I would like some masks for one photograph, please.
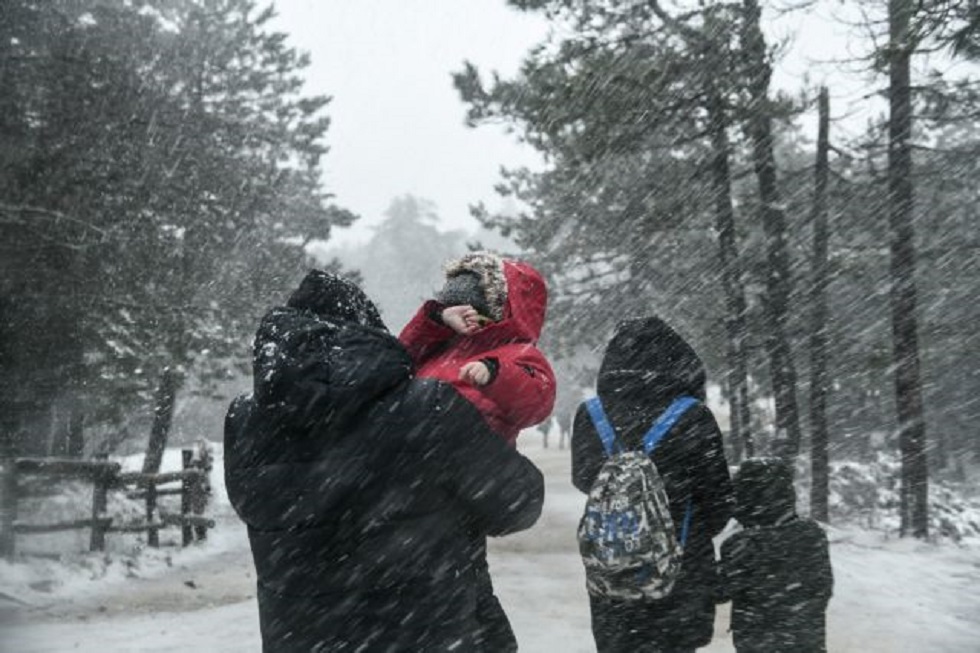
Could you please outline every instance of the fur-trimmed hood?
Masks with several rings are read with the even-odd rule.
[[[475,252],[448,262],[444,268],[447,279],[466,272],[477,275],[486,298],[490,318],[495,321],[480,333],[507,333],[523,341],[535,342],[539,339],[546,315],[547,297],[546,283],[540,273],[527,263],[505,258],[490,252]]]

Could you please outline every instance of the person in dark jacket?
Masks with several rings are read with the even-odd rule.
[[[254,392],[237,398],[229,408],[225,426],[225,475],[230,502],[247,527],[256,572],[261,635],[264,653],[474,650],[476,599],[471,532],[500,535],[531,527],[539,516],[543,501],[543,477],[536,467],[483,425],[477,410],[444,382],[414,378],[412,363],[405,349],[384,327],[376,309],[358,287],[338,277],[313,270],[285,306],[273,309],[262,320],[254,341]]]
[[[736,517],[744,529],[728,538],[722,545],[719,569],[726,592],[732,602],[732,630],[735,647],[739,653],[821,653],[825,651],[825,613],[832,593],[833,577],[826,534],[815,521],[798,517],[795,509],[796,497],[791,470],[787,464],[777,459],[749,459],[742,463],[735,477]]]
[[[719,428],[710,410],[704,405],[706,377],[703,363],[689,344],[664,322],[654,316],[621,321],[607,347],[597,379],[597,392],[619,440],[630,450],[642,450],[642,437],[677,397],[690,396],[700,401],[685,412],[650,455],[664,481],[674,524],[682,523],[689,500],[692,510],[688,539],[684,549],[680,575],[668,597],[657,600],[619,600],[590,596],[593,635],[599,653],[650,651],[678,653],[709,644],[712,639],[717,585],[712,538],[719,534],[733,515],[734,497]],[[571,441],[573,485],[588,494],[606,458],[600,439],[583,403],[575,414]]]

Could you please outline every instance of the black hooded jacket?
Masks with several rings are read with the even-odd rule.
[[[712,540],[733,516],[734,496],[719,429],[710,410],[700,402],[685,413],[652,453],[652,459],[665,483],[675,524],[682,522],[689,499],[692,507],[692,518],[683,560],[682,574],[670,596],[660,601],[636,602],[630,606],[617,606],[614,601],[593,599],[594,632],[600,651],[630,650],[630,645],[653,641],[665,649],[701,646],[711,640],[714,616],[715,569]],[[622,321],[607,347],[597,379],[597,393],[621,443],[629,449],[642,450],[642,438],[659,416],[681,395],[705,401],[705,373],[703,363],[691,347],[662,320],[651,317]],[[571,440],[573,485],[588,493],[606,458],[600,439],[583,403],[575,415]],[[619,633],[635,632],[635,643]],[[595,633],[597,620],[608,633]],[[647,624],[638,630],[629,622]]]
[[[262,321],[254,344],[254,392],[233,401],[225,425],[225,473],[230,502],[247,526],[256,570],[264,652],[448,650],[465,650],[474,627],[475,595],[471,571],[473,552],[468,530],[495,536],[530,527],[539,516],[544,497],[541,472],[483,425],[478,412],[446,383],[413,379],[411,361],[402,346],[369,313],[319,309],[313,302],[291,301],[293,305],[271,310]],[[329,291],[363,296],[359,289],[329,287]]]
[[[832,590],[833,578],[826,535],[815,521],[798,517],[795,508],[796,499],[791,470],[781,460],[751,459],[742,463],[736,476],[737,519],[745,529],[727,539],[722,546],[720,571],[725,589],[732,602],[732,632],[736,649],[741,653],[821,653],[825,650],[825,612]]]

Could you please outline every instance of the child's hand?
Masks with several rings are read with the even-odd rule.
[[[491,374],[487,365],[482,362],[477,361],[465,364],[460,370],[459,375],[460,380],[474,386],[480,387],[489,383]]]
[[[481,328],[481,322],[479,313],[471,306],[467,305],[460,305],[458,306],[453,306],[443,309],[441,316],[443,323],[459,334],[468,335],[472,334]]]

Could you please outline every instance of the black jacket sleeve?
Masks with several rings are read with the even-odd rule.
[[[809,545],[803,557],[803,561],[812,571],[813,598],[824,600],[829,600],[833,593],[833,574],[829,550],[829,543],[826,535],[820,527],[814,521],[806,520],[807,527],[811,534],[807,539]]]
[[[572,481],[574,486],[583,493],[589,492],[606,458],[601,441],[584,404],[580,404],[575,414],[570,442],[572,458]]]
[[[734,491],[724,451],[721,432],[711,411],[701,404],[691,409],[690,414],[682,418],[681,426],[689,417],[692,421],[688,437],[699,445],[698,455],[691,461],[698,466],[692,487],[695,503],[701,512],[699,521],[707,530],[711,537],[718,535],[734,515]]]
[[[250,527],[265,530],[285,530],[300,524],[315,524],[334,521],[335,505],[371,480],[368,472],[356,465],[343,465],[337,462],[347,457],[344,444],[338,444],[332,455],[319,459],[303,459],[275,454],[288,454],[288,448],[280,437],[278,446],[268,434],[273,430],[261,421],[261,411],[248,396],[241,396],[233,402],[226,416],[224,468],[225,482],[230,503],[240,518]]]
[[[511,447],[501,438],[488,430],[482,430],[465,439],[464,446],[450,447],[448,467],[455,474],[452,482],[458,499],[463,504],[471,525],[475,527],[476,532],[492,536],[499,536],[527,529],[534,525],[540,516],[544,500],[544,476],[531,461]]]
[[[718,602],[723,602],[731,600],[732,596],[751,586],[752,580],[750,574],[752,567],[751,561],[747,560],[750,551],[747,536],[743,533],[736,533],[722,543],[717,569],[719,585]]]
[[[447,490],[459,504],[466,516],[468,528],[478,534],[498,536],[523,530],[532,526],[540,516],[544,500],[544,476],[532,462],[509,445],[488,427],[474,406],[464,399],[448,384],[422,380],[413,382],[428,399],[419,403],[429,406],[430,416],[424,423],[427,438],[433,438],[433,455],[439,467],[439,474]]]
[[[239,395],[232,401],[226,414],[224,425],[224,468],[225,484],[233,507],[238,498],[240,489],[236,472],[243,466],[243,462],[248,456],[248,440],[244,432],[253,408],[253,401],[249,395]]]

